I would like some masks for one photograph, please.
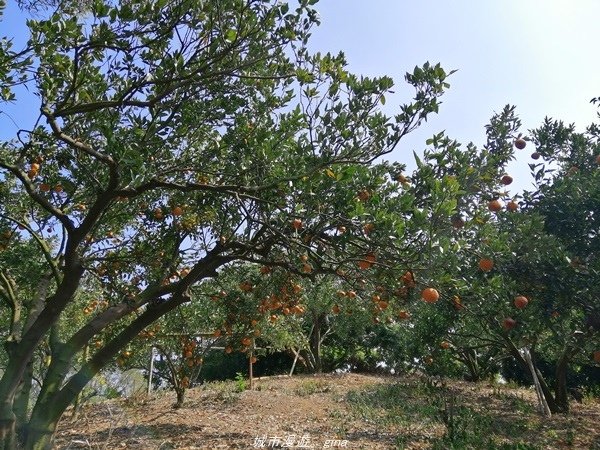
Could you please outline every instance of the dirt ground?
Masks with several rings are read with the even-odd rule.
[[[84,407],[76,420],[70,419],[68,413],[59,428],[55,443],[59,449],[230,449],[275,448],[349,448],[354,449],[431,448],[431,442],[440,439],[447,430],[442,422],[415,420],[402,425],[390,424],[356,413],[347,400],[348,391],[356,392],[386,383],[398,383],[396,378],[350,374],[337,375],[276,377],[255,380],[254,390],[241,390],[237,382],[215,383],[188,390],[184,407],[172,410],[175,397],[171,392],[158,392],[148,399],[142,394],[126,399],[108,401]],[[532,447],[506,447],[512,449],[549,448],[600,449],[600,403],[591,401],[573,405],[572,414],[544,419],[534,413],[527,417],[513,408],[507,398],[535,404],[535,397],[531,391],[523,389],[498,392],[498,388],[483,384],[453,382],[450,389],[473,407],[488,412],[493,410],[499,422],[527,422],[531,433]]]

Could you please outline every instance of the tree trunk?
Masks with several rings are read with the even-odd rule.
[[[480,372],[478,363],[477,358],[473,349],[467,347],[460,355],[459,360],[466,366],[469,373],[469,377],[468,381],[472,382],[476,382],[480,381]]]
[[[12,408],[12,401],[8,402],[4,402],[0,407],[0,450],[13,450],[17,448],[16,421],[16,417]]]
[[[555,373],[556,379],[555,383],[556,403],[557,408],[560,410],[559,412],[567,413],[569,410],[569,402],[567,386],[567,379],[568,357],[564,352],[563,354],[557,363]]]
[[[313,323],[314,323],[312,332],[310,336],[310,350],[313,356],[314,360],[315,371],[317,374],[321,374],[323,369],[322,366],[321,353],[322,333],[322,329],[325,323],[326,315],[323,313],[313,315]]]
[[[175,388],[176,396],[176,402],[173,406],[173,408],[177,409],[182,407],[184,402],[185,392],[185,388]]]
[[[146,327],[165,314],[183,303],[189,301],[189,297],[181,295],[175,298],[156,304],[145,311],[101,349],[96,352],[86,364],[61,387],[62,382],[56,382],[64,379],[60,370],[54,371],[52,380],[44,380],[45,390],[43,397],[37,402],[32,413],[25,449],[44,450],[52,448],[52,439],[58,423],[63,413],[92,378],[124,347]],[[69,352],[69,346],[65,346],[60,349],[61,356],[58,360],[64,360],[64,354]],[[56,367],[60,367],[59,362]]]
[[[33,363],[31,360],[28,364],[20,386],[17,392],[13,406],[13,410],[15,414],[17,431],[19,441],[24,442],[27,430],[28,414],[29,403],[33,377]]]
[[[19,343],[11,343],[12,347],[6,350],[9,356],[8,364],[0,380],[0,430],[0,439],[7,442],[16,442],[16,437],[9,438],[16,430],[14,413],[12,412],[14,400],[27,368],[30,363],[36,348],[44,336],[56,321],[78,288],[80,280],[84,270],[77,260],[72,260],[68,269],[69,277],[64,278],[53,295],[47,299],[46,306],[23,335]],[[9,415],[8,411],[9,407],[11,411]]]

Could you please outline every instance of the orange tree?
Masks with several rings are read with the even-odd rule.
[[[495,190],[488,196],[481,197],[461,219],[450,241],[451,252],[440,256],[446,263],[436,265],[436,281],[443,288],[442,303],[434,306],[422,304],[417,306],[416,323],[407,333],[416,344],[411,357],[427,354],[432,372],[451,371],[452,361],[458,361],[466,366],[472,379],[496,370],[509,359],[515,360],[526,372],[531,373],[523,349],[532,353],[534,369],[551,412],[568,411],[568,368],[579,371],[594,364],[594,352],[598,345],[599,322],[597,249],[598,243],[596,217],[598,213],[598,128],[592,125],[582,134],[558,122],[548,120],[539,128],[532,131],[530,139],[536,146],[531,167],[537,185],[535,192],[525,192],[520,200],[507,196],[503,187],[509,181],[501,168],[494,178]],[[449,149],[444,155],[450,158],[466,157]],[[543,361],[553,366],[553,370],[541,370]],[[513,139],[506,139],[507,151]]]
[[[384,328],[379,328],[372,336],[371,345],[382,349],[381,355],[388,367],[398,370],[405,370],[416,365],[435,371],[436,367],[430,362],[440,359],[440,351],[449,345],[446,334],[461,306],[458,295],[461,291],[453,271],[469,266],[474,259],[477,268],[479,249],[475,247],[478,230],[488,222],[493,222],[495,214],[489,208],[495,208],[504,194],[505,179],[504,167],[513,157],[513,141],[518,135],[519,121],[514,112],[514,107],[508,106],[492,118],[486,129],[488,142],[480,149],[471,144],[465,147],[440,132],[427,141],[429,147],[421,158],[416,157],[417,168],[409,178],[411,184],[405,187],[407,193],[414,199],[411,225],[418,224],[408,235],[408,242],[420,242],[420,254],[399,272],[379,269],[377,283],[369,285],[369,295],[377,295],[385,301],[392,299],[388,309],[391,314],[386,320]],[[451,368],[445,367],[443,371],[447,372]]]
[[[32,293],[40,291],[41,277],[19,276],[14,302],[24,308],[21,317],[11,317],[10,329],[19,329],[18,338],[6,341],[6,363],[0,382],[0,441],[7,450],[17,445],[17,429],[25,448],[49,448],[58,419],[84,386],[146,327],[192,298],[191,289],[234,261],[247,261],[280,268],[304,277],[326,272],[347,277],[385,261],[386,271],[409,265],[434,233],[417,231],[428,221],[427,204],[414,208],[414,194],[402,191],[389,175],[398,176],[399,166],[372,163],[393,150],[401,139],[438,107],[438,98],[447,86],[444,69],[428,64],[406,76],[417,94],[390,119],[378,110],[393,85],[391,78],[361,78],[346,72],[344,55],[311,55],[305,46],[317,17],[312,0],[301,0],[294,10],[286,3],[254,0],[97,2],[80,18],[61,6],[28,20],[29,40],[24,50],[12,50],[10,37],[0,40],[0,98],[32,105],[37,114],[11,138],[0,142],[1,218],[7,226],[24,225],[20,238],[34,242],[44,277],[51,277],[36,310],[30,309]],[[29,417],[15,416],[15,400],[36,350],[47,339],[51,359]],[[67,312],[87,285],[97,284],[102,296],[81,327],[69,332]],[[74,372],[71,367],[84,348],[97,341],[101,343]],[[301,253],[310,259],[298,264]]]
[[[125,348],[121,351],[115,362],[119,370],[136,369],[145,374],[146,378],[152,377],[153,385],[170,387],[176,394],[176,401],[172,407],[178,408],[183,405],[186,391],[199,376],[202,370],[205,356],[212,348],[220,343],[220,339],[207,333],[210,326],[216,321],[214,308],[205,300],[200,299],[192,304],[188,303],[181,305],[169,314],[157,321],[151,326],[141,331],[135,339]],[[150,373],[150,357],[154,360],[152,366],[152,373]],[[104,339],[111,339],[107,334]]]

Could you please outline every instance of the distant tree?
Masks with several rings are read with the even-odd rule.
[[[481,171],[483,160],[499,156],[503,152],[490,142],[479,152],[473,148],[462,151],[450,140],[442,138],[436,152],[425,152],[425,159],[438,170],[437,179],[454,176],[456,167],[467,167],[467,172],[458,175],[464,197],[458,199],[462,217],[453,221],[456,229],[446,248],[454,249],[439,255],[432,275],[441,291],[443,304],[413,307],[414,326],[404,331],[414,348],[407,358],[427,358],[433,371],[449,373],[450,369],[448,355],[465,366],[472,380],[499,369],[507,358],[513,359],[533,378],[525,354],[530,352],[535,375],[551,412],[566,412],[569,408],[567,373],[569,368],[599,363],[600,329],[598,291],[600,269],[597,265],[599,244],[598,209],[599,150],[598,146],[599,128],[594,124],[581,134],[560,122],[547,119],[541,127],[531,131],[529,139],[536,146],[530,166],[537,189],[515,197],[509,196],[504,186],[511,183],[500,164],[497,173]],[[501,137],[505,142],[506,160],[512,157],[511,145],[519,124],[512,109],[507,109],[488,126],[488,135]],[[541,373],[541,360],[554,366],[553,372]],[[488,195],[473,186],[491,181]],[[444,167],[438,165],[441,158],[448,163]],[[471,161],[465,164],[458,163],[462,158]],[[523,139],[517,146],[528,145]],[[466,208],[465,200],[473,206]]]

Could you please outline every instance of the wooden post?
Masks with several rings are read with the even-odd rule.
[[[152,345],[150,355],[149,371],[148,378],[147,396],[149,397],[151,393],[152,387],[152,380],[154,365],[154,348]]]
[[[298,350],[297,352],[296,350],[292,348],[293,353],[294,351],[295,356],[290,372],[289,376],[291,377],[293,374],[296,365],[300,355],[300,351]]]
[[[255,343],[254,338],[252,340],[251,348],[249,354],[249,380],[250,390],[254,390],[253,366],[254,344]]]
[[[250,390],[253,390],[254,388],[253,369],[253,364],[252,359],[253,353],[254,352],[250,351],[249,366],[249,380]]]
[[[549,407],[545,398],[535,370],[529,349],[526,346],[522,351],[524,357],[528,365],[531,372],[534,383],[535,388],[538,399],[540,412],[545,416],[549,417],[552,415]]]

